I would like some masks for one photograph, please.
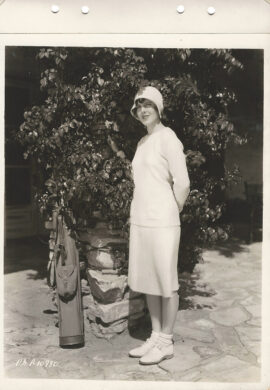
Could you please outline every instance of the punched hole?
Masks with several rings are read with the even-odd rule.
[[[215,14],[216,11],[214,7],[208,7],[207,11],[209,15],[211,15]]]
[[[177,12],[180,14],[184,13],[185,9],[186,8],[182,5],[179,5],[177,8]]]
[[[89,12],[89,7],[87,6],[82,6],[81,8],[81,12],[84,14],[88,14]]]
[[[56,13],[58,13],[60,9],[58,5],[55,4],[51,6],[51,12]]]

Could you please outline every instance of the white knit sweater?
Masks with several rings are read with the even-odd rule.
[[[156,131],[143,137],[138,143],[136,152],[132,162],[132,170],[135,187],[130,212],[130,223],[143,226],[173,226],[180,225],[180,219],[179,214],[182,210],[187,197],[189,193],[189,188],[190,184],[186,165],[186,161],[182,143],[177,137],[173,130],[167,127],[161,127]]]

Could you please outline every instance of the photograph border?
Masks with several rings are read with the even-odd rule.
[[[262,378],[260,383],[220,383],[200,382],[196,383],[184,382],[161,382],[139,381],[134,382],[118,381],[104,381],[74,380],[18,379],[14,380],[1,377],[2,389],[24,389],[35,386],[36,390],[43,388],[48,384],[54,388],[72,388],[80,383],[81,388],[108,389],[119,389],[123,388],[134,389],[140,387],[144,389],[152,388],[165,389],[225,389],[236,390],[247,389],[254,390],[258,389],[268,390],[270,385],[269,365],[270,359],[270,339],[269,335],[270,323],[269,311],[270,291],[269,277],[270,266],[267,260],[270,250],[270,232],[269,211],[270,187],[269,183],[270,173],[269,155],[270,149],[270,115],[267,109],[270,105],[270,40],[268,34],[228,34],[148,34],[119,34],[109,35],[105,34],[53,35],[39,34],[21,35],[3,34],[1,38],[0,55],[1,73],[0,77],[1,111],[0,119],[1,127],[1,178],[4,179],[4,74],[5,46],[50,46],[121,47],[199,48],[264,49],[264,163],[263,167],[264,201],[264,206],[262,260],[262,286],[263,290],[262,301]],[[1,184],[1,200],[4,205],[4,185]],[[2,299],[1,304],[2,315],[4,313],[4,303]],[[1,233],[1,244],[4,248],[4,237]],[[3,227],[4,219],[2,208],[2,225]],[[0,279],[3,281],[3,274]],[[2,297],[4,292],[2,287]]]

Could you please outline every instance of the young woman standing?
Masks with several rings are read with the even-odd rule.
[[[133,177],[135,186],[130,215],[130,235],[128,284],[132,290],[146,294],[146,298],[152,324],[152,331],[151,336],[143,345],[128,352],[130,357],[139,357],[140,364],[156,364],[165,359],[173,357],[173,329],[178,309],[179,302],[178,291],[179,287],[177,269],[178,253],[180,237],[180,221],[179,214],[182,210],[186,199],[189,193],[189,180],[183,146],[172,129],[163,125],[161,121],[163,109],[163,99],[161,94],[155,87],[147,86],[136,94],[130,113],[146,127],[148,133],[139,141],[132,165]]]

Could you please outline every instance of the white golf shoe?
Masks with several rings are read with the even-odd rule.
[[[173,342],[171,340],[167,342],[161,341],[159,339],[148,352],[147,352],[140,358],[139,363],[143,365],[148,365],[157,364],[166,359],[168,359],[173,358],[174,354]]]
[[[160,333],[152,332],[151,336],[140,346],[129,351],[129,356],[132,357],[136,358],[140,358],[153,348],[153,347],[157,341]]]

